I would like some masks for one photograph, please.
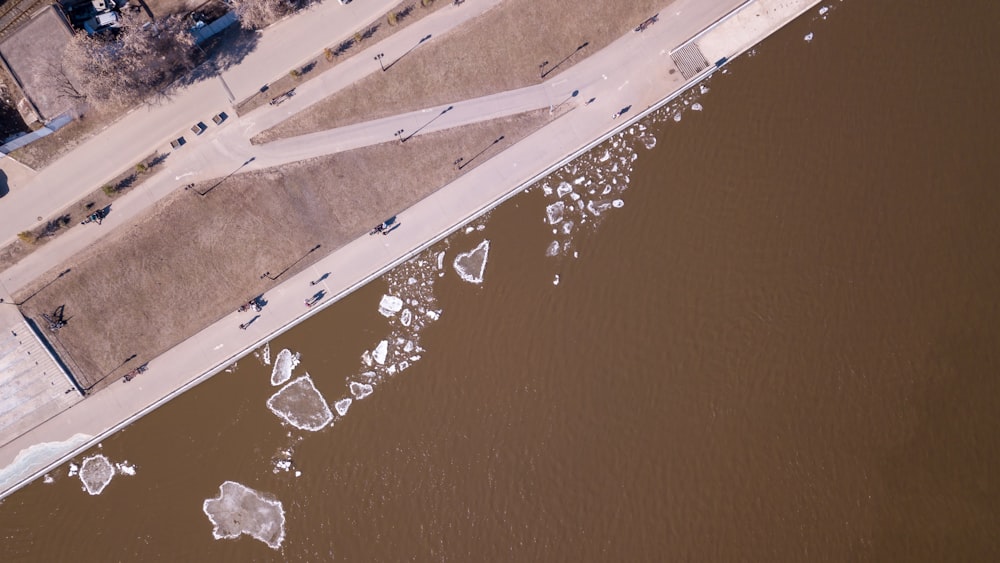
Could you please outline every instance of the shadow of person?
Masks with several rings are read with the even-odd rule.
[[[6,173],[2,170],[0,170],[0,198],[4,197],[9,191],[8,179]]]

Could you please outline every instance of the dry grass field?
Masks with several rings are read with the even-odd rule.
[[[417,137],[404,145],[393,142],[306,161],[264,171],[238,174],[226,179],[204,197],[182,189],[90,249],[54,269],[14,296],[20,302],[30,296],[21,311],[44,327],[40,316],[64,305],[68,324],[51,337],[54,346],[85,387],[116,379],[129,368],[145,363],[232,311],[253,296],[264,294],[277,282],[261,278],[260,273],[280,271],[295,263],[291,275],[368,231],[373,225],[421,200],[460,175],[453,161],[503,136],[498,152],[558,117],[539,111]],[[630,30],[668,4],[667,0],[598,1],[506,0],[496,8],[445,37],[418,49],[389,72],[376,74],[265,133],[270,138],[286,137],[538,83],[541,73],[573,53],[550,77]],[[216,184],[214,180],[194,187],[201,192]],[[133,354],[137,356],[125,367],[121,364]],[[307,254],[317,244],[322,250]]]
[[[570,55],[574,55],[545,78],[551,78],[634,28],[645,19],[669,5],[670,0],[565,0],[506,0],[487,13],[438,40],[434,40],[404,58],[389,71],[376,73],[320,102],[255,137],[254,142],[261,143],[323,130],[419,109],[518,88],[542,82],[540,75]]]
[[[105,384],[124,374],[123,361],[136,353],[129,367],[143,364],[240,306],[251,297],[264,293],[277,282],[260,278],[261,272],[280,272],[319,243],[322,249],[300,261],[290,275],[357,237],[396,212],[406,209],[458,176],[455,157],[485,146],[502,134],[506,138],[495,149],[501,151],[554,118],[544,110],[416,137],[405,144],[392,142],[258,172],[244,173],[228,178],[204,196],[183,189],[160,201],[151,211],[67,263],[61,265],[14,296],[19,302],[34,294],[22,307],[22,312],[44,327],[41,316],[64,304],[68,324],[49,338],[85,388],[108,376]],[[216,182],[194,186],[203,193]]]

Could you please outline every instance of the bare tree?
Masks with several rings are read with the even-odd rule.
[[[78,33],[70,42],[65,51],[62,67],[68,83],[74,86],[93,105],[132,105],[161,90],[180,74],[194,68],[193,38],[184,19],[178,14],[150,23],[143,22],[140,15],[124,14],[117,32],[90,37]]]
[[[293,11],[296,6],[293,0],[232,0],[233,10],[240,22],[241,27],[248,30],[261,29],[275,22]]]

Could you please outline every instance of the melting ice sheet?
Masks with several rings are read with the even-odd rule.
[[[299,354],[293,354],[287,349],[282,349],[277,356],[272,370],[271,383],[274,386],[282,385],[291,378],[293,370],[298,366],[300,359]]]
[[[282,503],[266,497],[261,493],[236,482],[226,481],[220,487],[219,497],[207,499],[203,502],[203,510],[214,526],[213,535],[216,539],[229,539],[236,538],[243,534],[249,535],[265,543],[273,549],[278,549],[283,541],[285,533],[284,529],[285,519]]]
[[[323,397],[315,387],[310,376],[307,374],[296,379],[271,396],[267,401],[268,408],[276,415],[297,428],[312,431],[319,431],[333,420],[333,414]]]
[[[453,265],[456,271],[461,278],[468,282],[478,284],[482,283],[488,258],[489,248],[490,244],[489,240],[483,240],[476,248],[469,252],[465,253],[459,253],[454,260]]]
[[[113,478],[115,473],[115,468],[104,455],[99,454],[84,459],[79,471],[79,477],[83,484],[86,491],[91,495],[99,495],[110,482]]]

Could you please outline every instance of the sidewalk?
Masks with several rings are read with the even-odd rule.
[[[643,33],[630,33],[565,73],[550,87],[580,89],[579,99],[598,98],[586,107],[580,102],[572,111],[397,216],[402,226],[387,237],[361,237],[266,293],[269,305],[259,320],[245,330],[238,330],[241,318],[234,312],[151,362],[149,371],[127,385],[116,382],[0,449],[0,496],[4,496],[205,379],[257,347],[387,271],[523,189],[530,184],[606,139],[714,72],[714,65],[689,81],[683,79],[667,53],[731,10],[738,2],[680,0],[671,6],[671,14],[661,14],[661,21]],[[744,10],[771,23],[748,31],[727,29],[727,33],[744,32],[742,44],[753,45],[816,4],[819,0],[758,0]],[[305,308],[302,300],[321,288],[328,295],[316,306]],[[335,273],[317,287],[308,282],[327,272]],[[621,119],[613,120],[611,115],[627,105],[633,108]],[[731,59],[742,51],[722,55]]]
[[[134,163],[166,145],[170,139],[186,134],[190,138],[190,126],[199,121],[209,122],[211,116],[221,111],[235,115],[221,80],[214,78],[199,82],[176,93],[164,102],[134,109],[125,117],[36,174],[33,179],[0,199],[0,246],[11,242],[19,232],[27,230],[63,208],[82,198],[113,178]],[[368,0],[342,5],[332,0],[327,0],[308,9],[306,14],[284,20],[258,34],[259,41],[254,50],[237,66],[224,72],[222,76],[238,100],[248,96],[272,79],[313,58],[326,47],[350,36],[360,27],[381,17],[396,4],[396,0]],[[0,169],[6,170],[11,161],[3,158],[0,162]]]

